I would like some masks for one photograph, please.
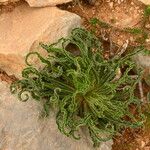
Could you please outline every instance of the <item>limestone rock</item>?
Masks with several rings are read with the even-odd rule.
[[[55,6],[59,4],[67,3],[73,1],[71,0],[24,0],[32,7],[40,7],[51,6]],[[0,6],[1,4],[5,5],[9,3],[16,2],[20,0],[0,0]]]
[[[11,2],[16,2],[20,0],[0,0],[0,6],[1,4],[5,5]]]
[[[146,5],[150,5],[150,0],[138,0],[140,1]]]
[[[51,112],[51,114],[49,118],[43,118],[39,119],[39,115],[41,108],[39,103],[38,105],[38,102],[31,99],[24,103],[25,102],[20,102],[16,97],[9,92],[9,85],[4,82],[0,82],[0,121],[0,150],[53,150],[51,149],[58,150],[94,150],[92,146],[92,144],[82,132],[81,133],[82,139],[80,140],[76,140],[69,138],[65,136],[59,132],[56,124],[55,117],[54,113]],[[111,150],[112,141],[109,141],[105,143],[102,143],[101,148],[96,149],[99,150]]]
[[[147,84],[150,86],[150,56],[145,56],[142,54],[138,54],[133,57],[133,58],[137,64],[137,66],[139,66],[143,68],[144,72],[144,78]]]
[[[9,0],[0,0],[0,3],[7,2]]]
[[[138,64],[145,68],[150,68],[150,56],[145,56],[141,54],[137,54],[135,57],[135,59],[136,59]]]
[[[16,77],[20,77],[21,71],[24,67],[25,66],[24,62],[26,54],[30,51],[39,49],[39,42],[50,43],[56,42],[59,38],[68,36],[72,29],[79,26],[80,24],[80,17],[75,14],[66,11],[60,10],[56,7],[34,8],[29,7],[27,4],[22,4],[14,9],[12,12],[8,13],[3,13],[0,17],[0,68],[5,71],[10,75],[14,74]]]
[[[51,6],[55,6],[59,4],[68,3],[66,2],[70,2],[73,0],[26,0],[29,4],[31,7],[38,7]]]

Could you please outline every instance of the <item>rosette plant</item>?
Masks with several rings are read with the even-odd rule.
[[[51,106],[57,109],[56,122],[59,130],[68,137],[72,137],[76,139],[80,139],[78,132],[81,127],[85,127],[89,132],[89,134],[95,146],[99,146],[100,142],[109,140],[121,130],[130,127],[132,128],[141,126],[143,121],[143,116],[140,110],[141,110],[140,100],[134,95],[136,85],[140,79],[140,74],[133,79],[130,72],[136,67],[135,63],[131,61],[131,58],[140,48],[127,53],[122,56],[116,54],[115,56],[109,59],[105,59],[103,49],[100,41],[93,33],[81,28],[75,28],[72,32],[69,38],[62,38],[56,43],[50,45],[40,44],[47,52],[49,56],[43,57],[37,52],[31,52],[26,57],[26,61],[27,67],[22,72],[22,79],[12,83],[11,88],[12,93],[18,93],[18,96],[21,101],[27,101],[29,97],[28,92],[32,98],[43,103],[44,114],[48,116]],[[29,57],[34,54],[44,66],[40,69],[29,63]],[[133,115],[130,110],[131,105],[135,105],[138,116]],[[120,77],[116,79],[118,69],[123,70]],[[74,53],[72,49],[68,48],[70,44],[77,48]]]

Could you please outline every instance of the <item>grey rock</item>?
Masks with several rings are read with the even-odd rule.
[[[133,58],[136,63],[137,63],[137,67],[138,67],[142,68],[144,72],[143,76],[147,84],[150,86],[150,56],[146,56],[142,54],[138,54],[133,57]]]
[[[94,150],[94,149],[91,142],[87,136],[81,132],[80,133],[82,137],[80,140],[75,140],[67,137],[62,134],[58,131],[57,126],[55,120],[55,113],[51,113],[50,117],[46,118],[39,119],[40,110],[42,109],[40,104],[37,102],[31,99],[24,103],[19,101],[16,96],[12,95],[11,94],[9,90],[9,86],[8,84],[4,82],[0,82],[0,137],[0,150]],[[102,143],[101,147],[96,150],[111,150],[112,141],[109,141],[105,143]]]

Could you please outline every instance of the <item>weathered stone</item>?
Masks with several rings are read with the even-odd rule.
[[[150,56],[145,56],[142,54],[138,54],[134,56],[134,59],[137,64],[138,68],[139,66],[143,68],[144,72],[143,76],[147,84],[150,86]]]
[[[24,103],[19,101],[16,97],[9,92],[9,85],[4,82],[0,82],[0,150],[52,150],[50,149],[58,150],[93,150],[92,144],[91,141],[89,141],[87,136],[82,132],[80,132],[81,136],[82,136],[81,140],[75,140],[67,137],[60,133],[57,127],[55,119],[55,114],[51,112],[51,113],[50,117],[41,119],[38,117],[40,113],[41,107],[41,106],[38,102],[31,99]],[[98,150],[111,150],[112,141],[109,141],[105,143],[102,143],[101,148],[98,148]]]
[[[51,6],[55,6],[59,4],[67,3],[73,1],[71,0],[24,0],[32,7],[40,7]],[[3,4],[1,5],[5,5],[9,3],[20,1],[21,0],[0,0],[0,5]]]
[[[150,56],[145,56],[141,54],[137,54],[135,57],[135,59],[136,59],[138,64],[145,68],[150,68]]]
[[[56,42],[59,38],[68,36],[72,29],[79,26],[80,24],[80,17],[75,14],[70,13],[70,12],[59,10],[59,9],[55,7],[37,8],[31,8],[26,4],[22,4],[14,9],[12,12],[0,15],[0,68],[7,72],[10,76],[10,74],[14,74],[16,77],[20,77],[21,71],[24,67],[25,66],[24,62],[26,54],[30,51],[39,49],[39,42],[50,43]],[[42,53],[44,52],[41,49]]]
[[[11,2],[16,2],[20,0],[0,0],[0,6],[1,4],[5,5]]]
[[[0,3],[7,2],[9,0],[0,0]]]
[[[146,5],[150,5],[150,0],[138,0],[140,1]]]
[[[26,0],[29,4],[31,7],[38,7],[51,6],[55,6],[59,4],[68,3],[66,2],[70,2],[73,0]]]

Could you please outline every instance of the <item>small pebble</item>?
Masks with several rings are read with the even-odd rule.
[[[145,142],[143,141],[141,141],[141,148],[144,148],[145,144]]]
[[[113,2],[110,2],[109,5],[111,9],[113,8],[114,4]]]

